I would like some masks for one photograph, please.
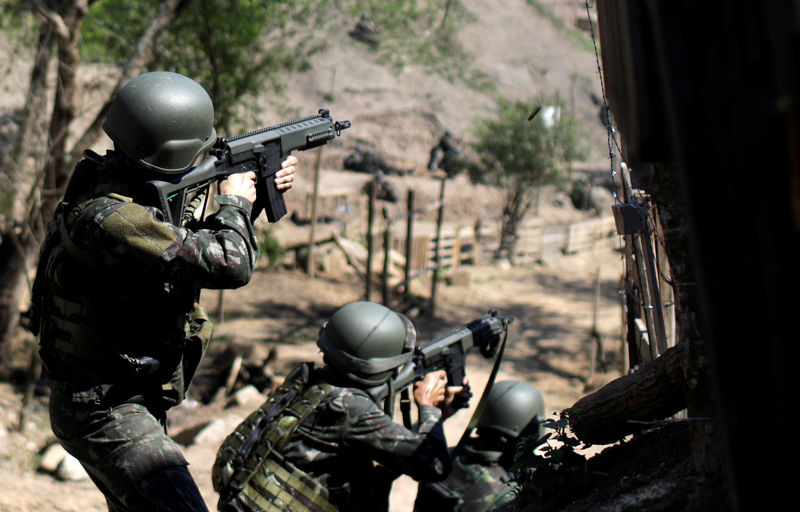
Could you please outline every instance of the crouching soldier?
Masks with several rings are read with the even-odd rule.
[[[513,499],[517,480],[511,470],[517,444],[522,438],[531,436],[542,437],[545,406],[542,396],[538,390],[531,385],[520,381],[508,380],[494,383],[487,398],[486,406],[476,426],[477,435],[466,439],[452,450],[453,471],[445,480],[435,483],[420,483],[418,491],[414,512],[487,512]]]
[[[325,366],[304,363],[295,368],[260,408],[255,411],[231,433],[219,449],[212,473],[213,488],[220,494],[219,511],[387,511],[392,482],[403,473],[421,482],[434,482],[446,477],[452,467],[441,422],[453,410],[450,406],[456,394],[467,392],[461,387],[446,387],[445,371],[429,373],[414,389],[419,421],[413,431],[394,421],[365,390],[386,382],[410,360],[416,339],[416,330],[407,318],[381,305],[370,302],[353,302],[338,309],[322,327],[317,342],[323,353]]]

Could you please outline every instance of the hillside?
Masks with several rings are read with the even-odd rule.
[[[353,126],[344,143],[325,151],[324,168],[341,168],[341,151],[360,140],[400,167],[424,170],[430,150],[446,128],[468,141],[476,117],[491,115],[496,98],[528,102],[541,92],[556,96],[565,102],[582,122],[582,134],[590,162],[598,162],[607,156],[607,138],[599,117],[599,100],[601,91],[594,54],[581,47],[523,0],[466,0],[461,2],[473,20],[458,33],[458,41],[470,58],[459,66],[480,71],[493,86],[493,90],[471,89],[461,80],[449,81],[426,67],[409,63],[399,72],[375,62],[375,50],[346,36],[354,23],[343,22],[340,35],[330,38],[326,50],[312,57],[312,68],[307,72],[291,77],[284,105],[302,112],[314,111],[319,106],[329,107],[335,115],[353,120]],[[582,1],[556,3],[568,29],[575,31],[574,17],[581,14]],[[263,115],[266,123],[275,107],[267,104]]]

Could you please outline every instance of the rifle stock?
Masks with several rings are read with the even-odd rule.
[[[422,379],[428,373],[439,370],[446,370],[448,385],[455,386],[463,385],[467,352],[477,347],[486,359],[494,356],[512,318],[500,318],[496,310],[490,310],[488,313],[453,331],[424,345],[415,347],[412,359],[387,383],[368,389],[368,393],[377,401],[381,401],[389,397],[390,393],[399,391]]]
[[[147,182],[156,204],[162,211],[169,222],[175,224],[179,222],[189,194],[233,174],[254,171],[257,176],[256,183],[257,197],[250,218],[254,223],[262,210],[266,212],[269,222],[276,222],[288,212],[282,194],[274,182],[274,176],[281,168],[281,162],[295,150],[303,151],[324,145],[351,125],[350,121],[335,122],[327,109],[320,109],[318,114],[312,115],[228,138],[220,138],[211,149],[208,157],[197,166],[180,175],[166,179],[151,180]]]

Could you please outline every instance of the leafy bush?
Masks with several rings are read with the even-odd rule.
[[[586,467],[586,458],[574,450],[587,447],[568,431],[568,420],[563,410],[558,420],[548,419],[543,425],[550,431],[541,438],[525,438],[518,446],[513,468],[518,474],[520,487],[515,499],[519,509],[535,508],[545,503],[551,504],[560,500],[559,493],[565,489],[586,489],[590,483],[590,476]]]
[[[284,251],[277,237],[274,236],[271,229],[260,230],[258,235],[260,251],[260,256],[266,259],[268,268],[274,268],[282,264],[284,260]]]

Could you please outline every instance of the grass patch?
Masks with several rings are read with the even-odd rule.
[[[554,26],[570,40],[578,45],[585,50],[594,53],[595,47],[591,37],[581,30],[573,27],[569,27],[561,18],[557,17],[552,8],[546,6],[539,0],[527,0],[527,3],[535,9],[542,15],[548,19]]]

